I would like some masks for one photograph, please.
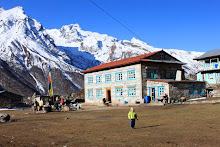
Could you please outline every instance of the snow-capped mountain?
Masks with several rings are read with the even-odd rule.
[[[0,77],[0,85],[7,90],[23,95],[31,96],[35,92],[43,94],[47,93],[47,89],[48,67],[50,63],[52,71],[53,85],[55,94],[61,94],[65,95],[70,94],[79,90],[83,87],[83,77],[80,73],[81,70],[100,64],[98,60],[97,62],[92,55],[88,53],[75,51],[76,53],[72,51],[67,47],[58,48],[48,34],[43,26],[39,22],[25,14],[22,7],[16,7],[9,10],[0,9],[0,68],[1,72]],[[77,60],[80,60],[81,63],[84,63],[83,68],[78,68],[80,66]],[[72,54],[74,54],[75,58],[71,58]]]
[[[26,96],[30,96],[35,92],[43,94],[47,94],[47,89],[48,67],[50,63],[52,71],[52,79],[55,94],[67,95],[76,92],[82,88],[83,88],[83,76],[80,71],[103,63],[131,57],[159,50],[162,48],[155,48],[142,41],[134,38],[130,41],[126,40],[119,40],[116,38],[106,35],[82,30],[78,24],[65,25],[60,29],[56,29],[48,30],[43,27],[41,23],[25,14],[22,7],[17,7],[7,10],[0,8],[0,86],[9,91]],[[193,61],[192,59],[204,53],[200,52],[189,52],[181,50],[171,49],[166,49],[164,50],[183,62],[187,63],[184,67],[187,73],[195,73],[201,64],[197,61]]]
[[[86,31],[82,30],[78,24],[72,24],[70,25],[66,25],[59,29],[55,29],[47,30],[50,36],[54,41],[57,46],[65,46],[69,48],[78,48],[79,51],[85,51],[90,53],[94,55],[95,59],[103,63],[123,59],[156,51],[163,49],[161,48],[155,48],[151,46],[146,43],[135,38],[132,38],[131,41],[125,40],[119,40],[116,38],[109,36],[105,34],[101,34],[94,32]],[[201,62],[195,61],[193,59],[203,54],[203,52],[187,51],[175,49],[164,49],[164,50],[178,59],[183,62],[188,64],[183,66],[187,74],[193,73],[194,75],[198,70],[198,68],[203,65]]]

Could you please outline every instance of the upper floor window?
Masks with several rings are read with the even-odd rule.
[[[152,69],[146,69],[147,79],[156,79],[156,70]]]
[[[160,60],[165,60],[165,55],[163,54],[158,55],[160,56],[160,58],[159,56]]]
[[[212,64],[213,69],[214,68],[218,68],[217,58],[215,58],[211,60]]]
[[[136,96],[136,87],[128,87],[128,97],[131,97]]]
[[[122,72],[117,72],[119,73],[115,73],[115,81],[122,81],[123,79],[123,77]]]
[[[115,91],[116,97],[122,97],[123,95],[123,89],[121,88],[116,88]]]
[[[105,77],[105,81],[106,83],[110,83],[111,81],[111,74],[106,74]]]
[[[213,73],[209,73],[209,79],[213,79]]]
[[[130,80],[134,80],[136,78],[135,71],[136,70],[129,70],[131,71],[127,71],[127,79]]]
[[[88,77],[88,83],[89,85],[93,84],[93,77]]]
[[[206,59],[205,62],[205,67],[208,68],[210,67],[210,59]]]
[[[99,75],[97,76],[96,77],[96,83],[98,84],[102,83],[102,77],[103,76]]]
[[[93,90],[88,90],[88,98],[93,98]]]
[[[166,79],[175,79],[176,77],[176,71],[166,71]]]
[[[159,86],[158,89],[158,96],[160,97],[164,95],[164,86]]]

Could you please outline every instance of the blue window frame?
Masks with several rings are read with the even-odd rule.
[[[101,84],[102,82],[102,77],[103,76],[99,75],[97,76],[96,77],[96,84]]]
[[[147,79],[156,79],[156,70],[152,69],[146,69]]]
[[[136,87],[128,87],[128,97],[136,97]]]
[[[123,97],[123,88],[115,88],[115,93],[116,97]]]
[[[127,80],[135,80],[136,78],[135,70],[131,70],[127,71]]]
[[[110,79],[112,78],[111,74],[105,74],[105,83],[111,83],[112,80]]]
[[[96,98],[102,98],[102,89],[96,89]]]
[[[162,97],[164,94],[164,86],[158,86],[158,97]]]
[[[88,85],[92,85],[93,83],[93,77],[88,77]]]
[[[93,98],[93,90],[88,90],[88,98]]]
[[[189,87],[189,95],[194,95],[195,93],[195,88],[193,84],[190,84]]]
[[[123,80],[123,73],[122,72],[118,72],[116,73],[115,74],[115,81],[118,82]]]
[[[212,65],[212,69],[218,68],[217,59],[218,58],[213,58],[215,59],[211,59]],[[217,66],[216,67],[216,65],[217,65]]]
[[[197,87],[197,94],[204,94],[203,89],[203,84],[198,84]]]

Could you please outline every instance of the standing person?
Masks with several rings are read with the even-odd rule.
[[[164,97],[165,101],[165,103],[168,103],[168,97],[166,93],[165,93]]]
[[[55,104],[56,110],[59,110],[58,104],[59,106],[59,100],[57,96],[56,99]]]
[[[130,125],[133,130],[135,127],[135,119],[139,120],[138,119],[137,114],[134,109],[135,108],[131,107],[129,112],[128,115],[128,119],[130,119]]]
[[[39,104],[38,103],[36,99],[35,98],[34,107],[34,111],[37,111],[37,108]]]
[[[59,107],[59,111],[63,110],[62,109],[62,103],[61,103],[57,106]]]
[[[43,110],[43,101],[44,100],[40,99],[39,104],[39,110],[37,111],[42,110]]]

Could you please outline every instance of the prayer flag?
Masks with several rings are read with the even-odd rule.
[[[51,73],[50,64],[49,66],[49,72],[48,85],[48,92],[50,97],[53,97],[53,89],[52,84]]]

